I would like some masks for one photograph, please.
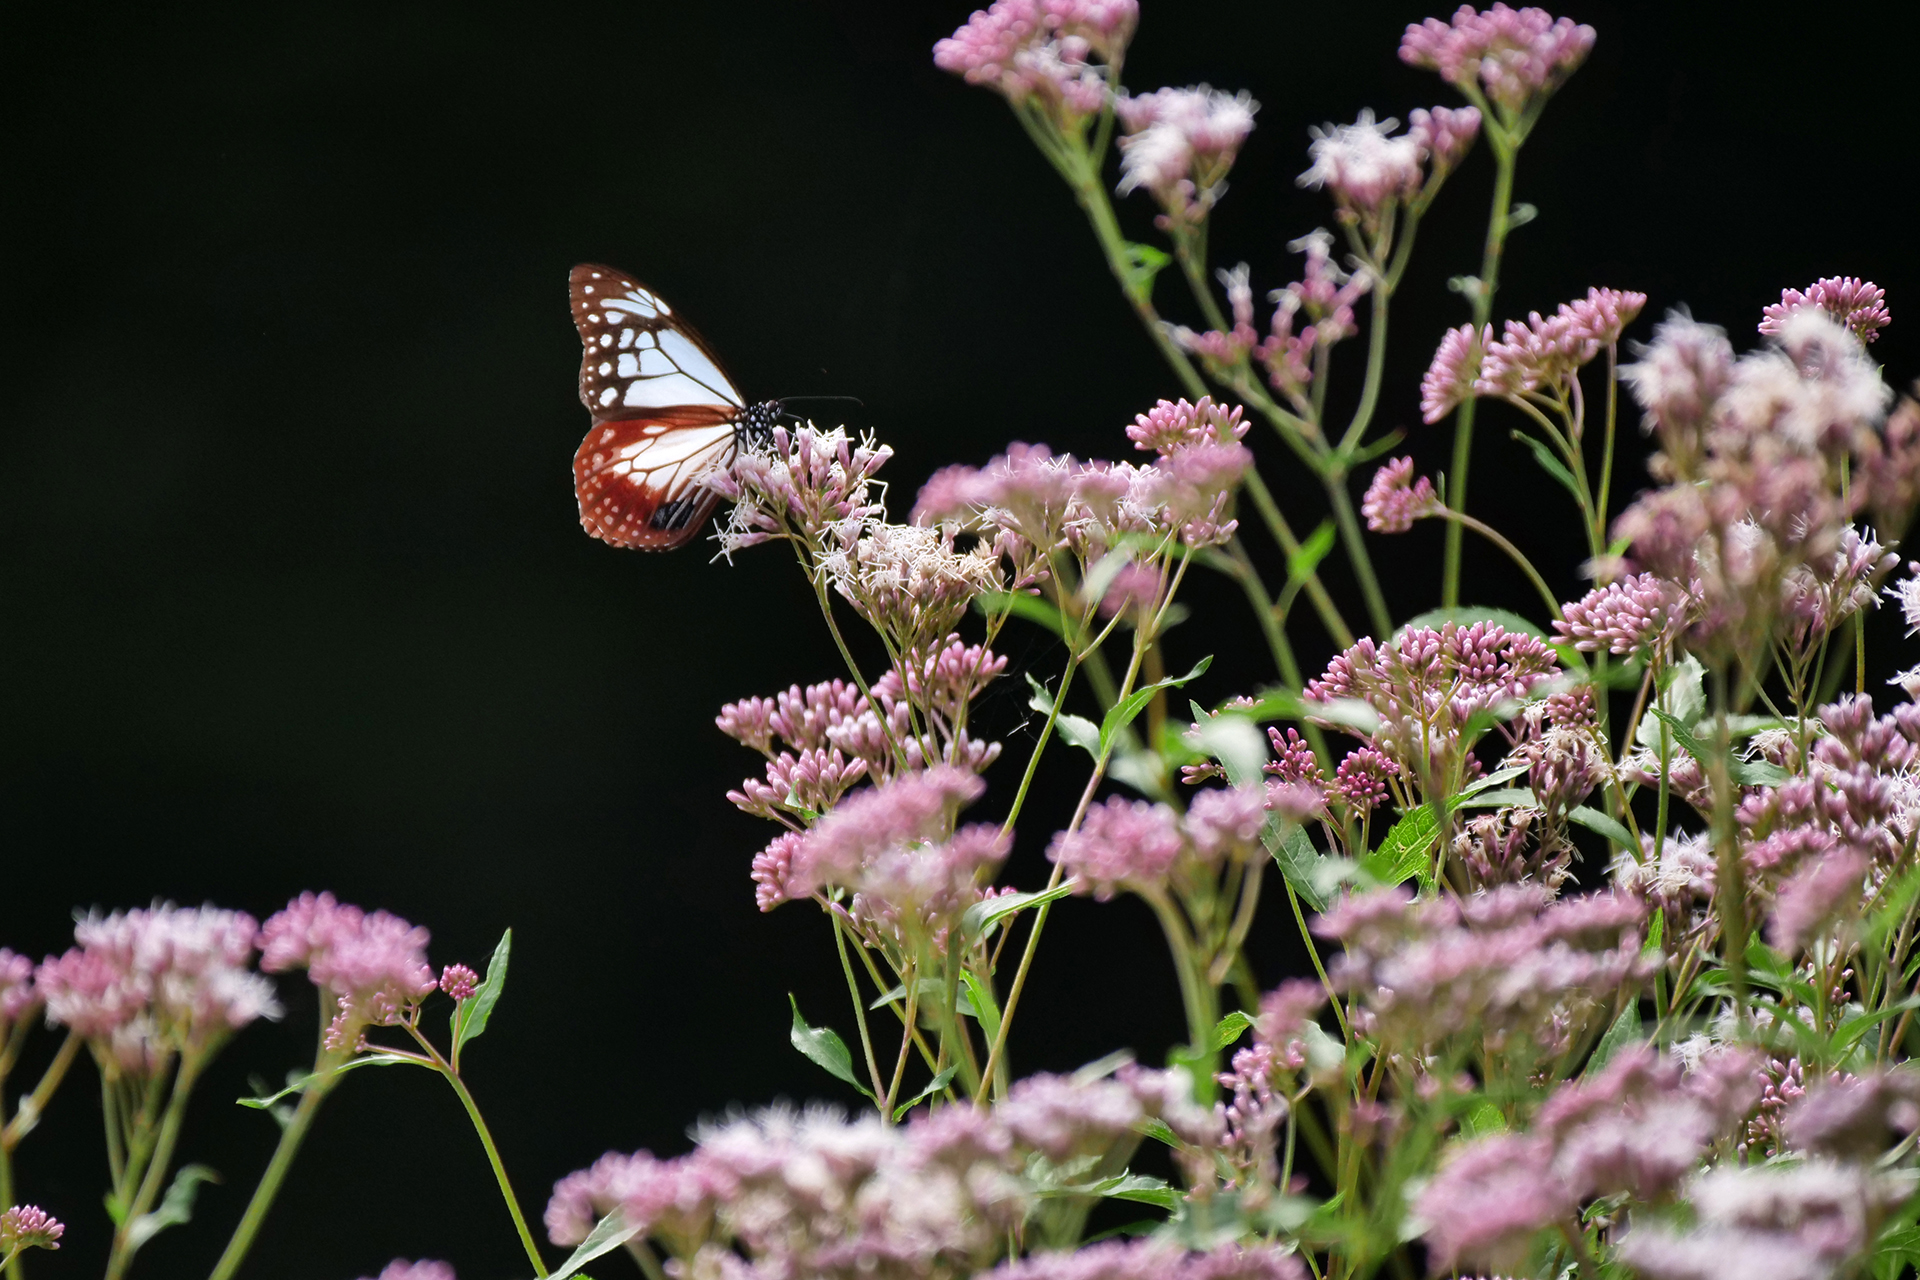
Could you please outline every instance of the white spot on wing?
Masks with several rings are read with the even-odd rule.
[[[619,395],[617,388],[609,386],[602,391],[599,398],[600,403],[603,408],[611,405]]]
[[[619,339],[619,347],[624,350],[632,344],[635,332],[631,329],[622,329]]]
[[[598,367],[598,372],[601,377],[605,377],[612,372],[614,365],[610,362],[602,362]],[[623,360],[627,357],[623,356]]]

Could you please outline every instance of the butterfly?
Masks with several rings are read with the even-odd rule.
[[[573,461],[580,521],[587,532],[615,547],[670,551],[692,539],[705,523],[720,497],[701,481],[730,468],[742,444],[763,444],[781,412],[780,402],[747,403],[704,340],[655,293],[622,272],[600,264],[580,264],[570,272],[571,307],[583,347],[578,393],[593,422]]]

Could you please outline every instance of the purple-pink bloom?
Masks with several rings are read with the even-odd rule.
[[[1471,148],[1481,129],[1482,117],[1476,107],[1451,108],[1437,106],[1431,109],[1414,109],[1409,115],[1409,135],[1429,159],[1435,173],[1444,174],[1457,166]]]
[[[1198,222],[1217,200],[1238,151],[1253,128],[1253,117],[1259,106],[1245,91],[1232,95],[1203,84],[1185,89],[1164,88],[1145,95],[1120,97],[1114,108],[1126,133],[1120,138],[1122,178],[1117,190],[1122,194],[1141,188],[1148,190],[1171,218]]]
[[[1113,797],[1104,804],[1090,807],[1078,831],[1056,834],[1047,856],[1078,879],[1076,892],[1092,892],[1099,900],[1108,900],[1120,888],[1155,890],[1163,885],[1186,846],[1175,814],[1168,806]]]
[[[1774,947],[1791,957],[1810,944],[1824,927],[1840,915],[1859,911],[1867,897],[1866,878],[1872,866],[1871,859],[1860,851],[1843,847],[1793,873],[1780,887],[1769,924],[1769,941]]]
[[[446,1262],[424,1259],[412,1262],[402,1259],[395,1259],[382,1269],[377,1280],[456,1280],[454,1269]]]
[[[304,893],[270,919],[262,930],[262,969],[273,972],[305,967],[313,984],[337,997],[338,1011],[328,1037],[330,1049],[351,1048],[357,1043],[358,1029],[365,1024],[392,1025],[439,984],[424,954],[430,933],[382,910],[368,914],[356,906],[338,903],[330,893]]]
[[[1438,422],[1465,400],[1474,395],[1483,353],[1492,340],[1492,326],[1486,325],[1477,339],[1471,324],[1464,324],[1448,331],[1439,344],[1421,385],[1422,420],[1430,424]]]
[[[1452,1268],[1465,1261],[1482,1262],[1496,1269],[1514,1269],[1524,1263],[1536,1232],[1569,1219],[1577,1206],[1550,1169],[1552,1143],[1533,1135],[1501,1134],[1472,1140],[1458,1148],[1433,1176],[1414,1202],[1414,1211],[1423,1224],[1436,1269]]]
[[[1185,1253],[1176,1246],[1153,1240],[1110,1240],[1067,1252],[1038,1251],[985,1273],[981,1280],[1305,1280],[1308,1273],[1297,1257],[1275,1246],[1226,1243],[1202,1253]]]
[[[1137,0],[996,0],[987,10],[977,11],[952,36],[935,43],[934,62],[942,69],[963,76],[969,83],[993,88],[1016,105],[1036,100],[1059,125],[1070,127],[1101,110],[1108,87],[1104,71],[1089,59],[1118,63],[1138,21]]]
[[[446,967],[442,972],[439,983],[440,989],[446,994],[457,1001],[462,1001],[472,998],[479,985],[479,975],[468,966],[461,964],[454,964]]]
[[[1422,183],[1422,139],[1415,135],[1390,136],[1399,122],[1390,118],[1376,123],[1372,110],[1362,110],[1353,125],[1330,124],[1310,129],[1312,166],[1296,179],[1302,187],[1327,188],[1342,207],[1361,215],[1375,214],[1389,202],[1416,194]]]
[[[1647,297],[1642,293],[1590,287],[1587,298],[1560,305],[1550,318],[1533,311],[1526,323],[1507,321],[1502,339],[1487,344],[1475,388],[1476,394],[1514,396],[1544,389],[1565,387],[1578,371],[1603,350],[1617,343],[1624,328],[1643,310]]]
[[[1604,649],[1616,655],[1629,655],[1650,647],[1667,638],[1677,624],[1687,595],[1678,585],[1651,573],[1642,573],[1596,588],[1581,599],[1564,606],[1564,620],[1553,623],[1562,640],[1571,640],[1577,650],[1588,652]]]
[[[1409,65],[1435,70],[1470,96],[1483,86],[1487,96],[1509,113],[1518,114],[1536,94],[1553,92],[1584,60],[1595,41],[1595,29],[1532,7],[1516,10],[1500,2],[1484,12],[1462,4],[1449,23],[1430,18],[1406,28],[1399,55]]]
[[[11,1025],[40,1005],[43,1000],[34,984],[34,965],[31,960],[6,948],[0,948],[0,1040],[4,1038]]]
[[[1243,420],[1244,407],[1217,405],[1210,396],[1202,396],[1197,402],[1160,400],[1149,411],[1135,416],[1134,423],[1126,428],[1126,433],[1137,449],[1165,456],[1196,444],[1240,442],[1251,426]]]
[[[64,1233],[65,1225],[39,1207],[32,1205],[11,1206],[0,1214],[0,1257],[10,1256],[14,1251],[29,1248],[59,1249],[58,1241]]]
[[[1401,457],[1390,461],[1377,470],[1363,497],[1361,510],[1370,531],[1391,534],[1408,532],[1415,520],[1437,512],[1441,505],[1429,478],[1415,477],[1412,457]]]
[[[1231,856],[1240,856],[1257,849],[1267,816],[1265,794],[1258,787],[1203,790],[1192,799],[1186,818],[1186,827],[1197,851],[1203,859],[1212,862]]]
[[[1819,279],[1805,290],[1784,289],[1780,302],[1764,307],[1758,333],[1768,336],[1779,336],[1787,319],[1805,307],[1821,309],[1836,322],[1849,329],[1864,343],[1875,342],[1879,330],[1890,324],[1890,313],[1884,303],[1884,290],[1872,282],[1853,277],[1836,277]]]

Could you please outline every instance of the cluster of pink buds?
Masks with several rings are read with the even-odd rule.
[[[441,984],[425,956],[429,931],[383,911],[368,913],[355,906],[337,902],[330,893],[304,893],[270,919],[261,931],[263,969],[276,972],[305,967],[312,982],[336,1001],[336,1013],[325,1038],[330,1051],[357,1051],[362,1045],[361,1032],[368,1025],[395,1025]]]
[[[1816,308],[1853,333],[1864,343],[1876,341],[1879,330],[1890,324],[1890,313],[1885,304],[1885,290],[1871,282],[1855,277],[1832,277],[1819,280],[1804,290],[1790,288],[1783,290],[1780,303],[1765,306],[1758,330],[1763,336],[1778,336],[1789,318],[1804,308]]]
[[[964,76],[968,83],[995,89],[1018,108],[1036,108],[1051,125],[1064,131],[1076,130],[1105,107],[1109,91],[1108,73],[1116,72],[1138,21],[1138,0],[996,0],[987,10],[977,11],[952,35],[934,45],[934,61],[941,69]]]
[[[1123,96],[1116,102],[1116,112],[1123,126],[1121,194],[1145,188],[1164,210],[1163,223],[1170,229],[1202,222],[1224,191],[1224,180],[1250,131],[1259,105],[1244,91],[1233,95],[1201,85],[1184,89],[1165,88],[1140,96]]]
[[[1431,18],[1408,26],[1400,47],[1400,59],[1411,65],[1436,71],[1470,98],[1478,99],[1482,92],[1509,116],[1517,116],[1537,99],[1551,93],[1584,62],[1596,39],[1594,28],[1529,7],[1517,10],[1499,2],[1480,12],[1463,4],[1449,23]]]
[[[1415,477],[1412,457],[1400,457],[1379,468],[1363,496],[1361,510],[1370,531],[1390,534],[1407,532],[1416,519],[1440,513],[1442,505],[1430,480],[1425,477]]]
[[[0,1214],[0,1264],[10,1259],[18,1252],[28,1248],[59,1249],[58,1242],[65,1230],[64,1224],[36,1205],[19,1205],[10,1207]]]

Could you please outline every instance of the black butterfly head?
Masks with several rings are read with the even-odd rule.
[[[738,421],[736,433],[742,447],[755,450],[763,450],[771,443],[773,429],[781,418],[787,415],[781,401],[765,401],[746,406]]]

